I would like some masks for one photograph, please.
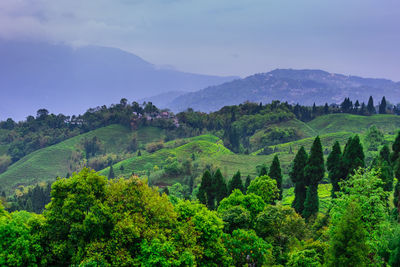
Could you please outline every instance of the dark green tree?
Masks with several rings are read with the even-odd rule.
[[[386,100],[384,95],[379,106],[379,114],[384,114],[388,113],[386,111],[387,105]]]
[[[332,150],[327,159],[327,169],[329,172],[329,178],[332,184],[332,197],[336,196],[335,192],[339,191],[340,190],[339,185],[340,180],[345,177],[342,177],[343,173],[342,162],[342,155],[340,145],[338,141],[336,141],[332,148]]]
[[[272,162],[271,167],[270,165],[269,175],[271,178],[276,180],[278,189],[279,189],[279,198],[281,201],[282,197],[282,191],[283,193],[282,186],[282,174],[279,159],[277,155],[275,155]]]
[[[249,174],[246,178],[245,185],[245,189],[247,192],[247,189],[249,186],[251,182],[251,179]]]
[[[303,146],[302,146],[297,153],[294,159],[293,163],[292,168],[289,174],[292,181],[295,185],[294,194],[295,192],[295,198],[291,206],[296,210],[297,213],[302,214],[304,208],[304,204],[306,197],[306,185],[304,171],[305,167],[307,163],[308,156]]]
[[[262,167],[261,165],[261,168],[259,172],[259,176],[269,175],[268,174],[268,170],[267,166],[263,165]]]
[[[227,186],[224,178],[220,170],[221,169],[217,169],[213,176],[213,184],[215,195],[215,199],[217,202],[217,206],[219,202],[228,195]]]
[[[394,163],[396,162],[399,157],[400,159],[400,131],[399,131],[394,142],[392,146],[392,152],[391,159],[392,165],[396,165]],[[399,176],[398,178],[400,178]]]
[[[114,170],[113,169],[113,165],[110,165],[110,171],[109,169],[108,179],[112,179],[115,178]]]
[[[354,174],[355,170],[359,168],[359,167],[363,167],[365,166],[365,162],[364,161],[365,157],[361,143],[358,135],[353,136],[355,137],[350,137],[345,147],[343,154],[343,170],[346,177],[346,178],[350,175]]]
[[[203,175],[197,197],[201,203],[206,205],[210,210],[214,209],[215,205],[215,198],[213,182],[213,178],[209,170],[206,170]]]
[[[232,178],[229,183],[229,195],[235,189],[239,189],[240,191],[244,193],[244,189],[240,171],[237,171],[237,172]]]
[[[376,114],[376,108],[375,110],[373,99],[371,95],[368,101],[367,108],[368,113],[371,115]]]
[[[304,204],[303,216],[307,219],[318,212],[319,208],[318,191],[318,183],[323,179],[325,171],[323,154],[321,142],[319,136],[317,136],[314,141],[307,161],[307,165],[304,171],[306,179],[307,190],[305,203]]]

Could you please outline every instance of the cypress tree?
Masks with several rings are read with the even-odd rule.
[[[303,216],[307,219],[318,212],[319,208],[318,189],[318,183],[323,179],[325,170],[324,165],[323,153],[322,148],[321,141],[318,135],[315,139],[311,148],[310,155],[307,161],[307,164],[304,170],[305,175],[306,179],[307,188],[306,199],[304,205]]]
[[[283,193],[282,186],[282,176],[280,164],[279,159],[277,155],[275,155],[269,170],[269,177],[276,180],[277,182],[277,186],[280,191],[279,194],[279,200],[283,199],[282,198],[282,191]]]
[[[259,177],[263,176],[268,175],[268,170],[266,166],[264,165],[263,165],[260,170],[259,175]]]
[[[386,114],[386,109],[387,105],[386,100],[384,95],[382,99],[382,100],[379,106],[379,114]]]
[[[224,198],[227,196],[227,186],[224,177],[223,177],[221,172],[220,169],[217,169],[213,176],[213,181],[215,196],[215,198],[217,202],[217,204]]]
[[[342,155],[340,145],[338,141],[336,141],[332,148],[332,150],[327,159],[327,169],[329,172],[329,178],[332,184],[332,197],[336,196],[335,192],[339,191],[340,190],[339,185],[340,179],[345,178],[343,177],[342,176],[343,172],[342,165]]]
[[[141,151],[139,150],[137,154],[138,157],[142,156],[141,155]]]
[[[325,103],[324,108],[324,114],[329,114],[329,108],[328,103]]]
[[[295,198],[291,206],[296,210],[297,213],[302,214],[304,208],[304,204],[306,197],[306,187],[305,180],[304,171],[307,161],[308,156],[303,146],[302,146],[295,156],[291,172],[289,174],[292,181],[295,185],[294,194],[295,192]]]
[[[384,145],[380,151],[380,159],[383,160],[388,161],[386,162],[390,163],[390,150],[388,146],[389,145]]]
[[[249,186],[251,182],[251,179],[249,174],[246,178],[245,185],[245,189],[247,192],[247,189]]]
[[[371,95],[368,101],[367,108],[367,110],[370,116],[371,115],[376,114],[376,109],[375,109],[372,96]]]
[[[306,198],[304,203],[304,207],[302,215],[307,220],[312,216],[319,212],[319,204],[318,189],[318,185],[309,185],[307,188],[306,194]]]
[[[205,204],[210,210],[214,209],[215,196],[213,188],[213,179],[211,174],[209,170],[206,170],[203,175],[198,194],[197,195],[198,200],[199,198],[200,203]]]
[[[237,172],[232,178],[230,181],[229,186],[229,194],[233,192],[234,189],[238,189],[243,192],[244,192],[244,190],[243,183],[242,183],[240,171],[237,171]]]
[[[400,156],[400,131],[399,131],[394,142],[392,146],[392,151],[391,160],[393,166],[394,164]],[[400,177],[396,177],[399,178],[400,180]]]
[[[115,178],[114,170],[113,169],[113,165],[110,165],[110,171],[109,169],[108,179],[112,179]]]
[[[353,136],[355,137],[350,137],[345,147],[343,154],[343,169],[345,178],[346,178],[350,175],[354,174],[355,170],[359,168],[360,167],[364,167],[365,165],[364,159],[365,157],[361,143],[358,135]]]

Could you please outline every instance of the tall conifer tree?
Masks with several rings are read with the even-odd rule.
[[[368,101],[367,108],[368,113],[371,115],[376,114],[376,108],[375,110],[373,99],[371,95]]]
[[[364,161],[365,157],[361,143],[358,135],[353,136],[355,137],[350,137],[345,147],[343,154],[343,170],[346,177],[346,178],[350,175],[354,174],[355,170],[362,166],[362,169],[365,165]]]
[[[282,186],[282,174],[279,159],[277,155],[275,155],[272,162],[271,167],[270,165],[269,177],[276,180],[277,184],[277,186],[280,192],[278,193],[280,194],[279,197],[280,201],[282,198],[282,191],[283,193]]]
[[[305,175],[304,170],[307,163],[307,159],[308,157],[306,152],[303,146],[302,146],[296,155],[293,164],[292,169],[289,175],[292,181],[295,185],[294,194],[295,192],[295,198],[291,206],[296,210],[297,213],[302,214],[304,208],[304,204],[306,197],[306,188]]]
[[[201,203],[206,205],[209,209],[214,209],[215,196],[214,192],[213,179],[211,174],[210,171],[206,170],[203,175],[197,197]]]
[[[379,114],[386,114],[386,109],[387,105],[386,100],[384,95],[379,106]]]
[[[314,141],[311,149],[309,157],[307,161],[307,165],[305,168],[305,172],[306,182],[308,186],[307,188],[306,199],[304,205],[303,216],[307,219],[311,216],[317,213],[319,209],[318,190],[318,183],[323,179],[325,171],[323,154],[321,142],[319,136],[317,136]]]
[[[215,195],[215,199],[217,202],[217,204],[224,198],[227,196],[227,186],[224,178],[219,168],[213,175],[213,182]]]
[[[233,192],[234,189],[238,189],[242,192],[244,192],[244,189],[241,177],[241,175],[240,171],[237,171],[237,172],[232,178],[229,183],[229,194]]]
[[[327,162],[327,168],[329,172],[329,178],[332,184],[332,197],[335,197],[335,192],[340,191],[339,184],[340,179],[345,178],[341,176],[343,176],[342,159],[342,155],[340,145],[338,141],[336,141],[332,148],[332,150],[328,157]]]

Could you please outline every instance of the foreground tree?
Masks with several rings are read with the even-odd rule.
[[[308,156],[303,146],[302,146],[297,153],[294,159],[291,171],[289,174],[292,181],[295,185],[294,194],[295,192],[295,198],[291,206],[296,210],[297,213],[302,214],[304,208],[304,204],[306,197],[306,180],[304,170],[306,166],[307,162]]]
[[[227,186],[224,177],[223,177],[221,172],[220,169],[216,169],[218,170],[214,173],[212,181],[213,185],[213,190],[215,193],[215,199],[218,205],[220,201],[228,195],[227,192],[228,194]]]
[[[325,172],[323,154],[321,142],[318,135],[315,139],[311,148],[310,155],[307,161],[307,165],[304,170],[306,179],[307,186],[306,199],[304,205],[303,216],[307,219],[319,212],[318,184],[323,178]]]
[[[275,155],[272,162],[271,167],[270,165],[269,175],[272,179],[276,180],[278,189],[279,189],[279,198],[281,201],[282,197],[282,191],[283,193],[282,186],[282,174],[279,159],[277,155]]]
[[[369,266],[368,255],[368,248],[366,244],[367,241],[366,236],[366,232],[362,218],[361,209],[357,202],[350,202],[343,215],[339,218],[334,218],[331,229],[330,249],[329,254],[328,266]]]
[[[266,204],[271,204],[275,203],[276,200],[279,199],[279,190],[277,186],[276,180],[272,179],[268,176],[260,176],[262,177],[257,177],[253,180],[251,181],[250,185],[247,190],[247,194],[253,193],[261,197]]]

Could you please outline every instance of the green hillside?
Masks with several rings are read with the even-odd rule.
[[[81,145],[82,140],[96,137],[101,140],[103,147],[104,153],[121,153],[127,148],[129,139],[135,135],[138,141],[139,147],[149,142],[163,138],[163,134],[160,129],[151,127],[146,127],[134,132],[123,126],[119,125],[111,125],[69,139],[58,144],[42,149],[36,151],[24,157],[9,167],[5,173],[0,174],[0,183],[4,191],[22,185],[28,185],[43,181],[52,181],[58,176],[64,176],[68,173],[74,172],[78,166],[76,160],[81,158],[83,153]]]
[[[348,114],[328,114],[330,115],[320,116],[306,124],[313,129],[319,134],[323,134],[339,132],[347,132],[360,133],[364,132],[373,125],[377,127],[385,133],[393,134],[400,129],[400,116],[392,115],[382,115],[364,116]]]

